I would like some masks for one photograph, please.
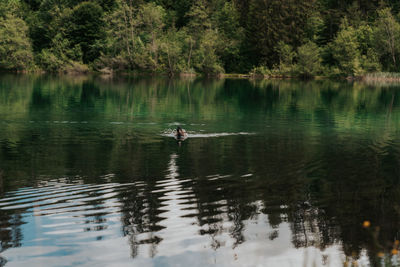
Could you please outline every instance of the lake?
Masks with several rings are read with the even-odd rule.
[[[390,266],[399,264],[400,214],[400,84],[371,84],[342,81],[281,81],[226,79],[173,79],[149,77],[89,77],[1,74],[0,82],[0,266],[298,266]],[[188,132],[189,137],[183,142],[175,141],[172,132],[179,125]]]

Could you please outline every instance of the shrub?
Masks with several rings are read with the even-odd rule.
[[[321,70],[321,59],[319,49],[317,45],[315,43],[311,42],[307,42],[307,43],[298,48],[297,65],[297,71],[300,76],[308,77],[312,77],[318,74]]]

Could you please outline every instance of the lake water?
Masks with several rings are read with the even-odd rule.
[[[0,82],[0,266],[279,266],[372,266],[397,265],[400,228],[400,85],[318,81],[308,82],[288,81],[214,80],[194,79],[133,78],[24,76],[2,74]],[[170,133],[180,124],[189,134],[189,138],[178,143]]]

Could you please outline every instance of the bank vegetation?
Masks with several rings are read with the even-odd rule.
[[[342,1],[320,0],[230,0],[183,0],[179,1],[161,0],[87,0],[3,0],[0,4],[0,69],[10,71],[39,71],[59,73],[85,73],[93,71],[109,74],[124,72],[175,75],[214,75],[242,73],[252,77],[313,77],[317,76],[362,78],[369,79],[399,79],[400,65],[400,3],[392,0],[376,1],[362,0]]]

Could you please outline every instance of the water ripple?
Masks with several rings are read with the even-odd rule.
[[[191,138],[205,138],[222,137],[229,136],[248,135],[254,135],[257,133],[247,132],[243,132],[231,133],[227,132],[217,133],[197,133],[188,131],[188,137]],[[161,136],[169,137],[173,137],[175,136],[173,131],[168,130],[163,133],[162,132]]]

